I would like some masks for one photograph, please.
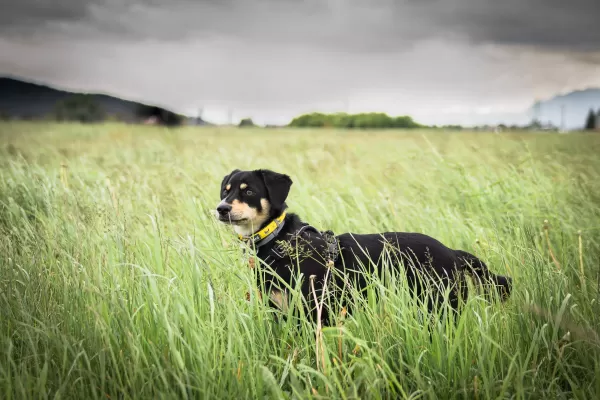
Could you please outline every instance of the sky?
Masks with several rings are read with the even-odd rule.
[[[472,124],[510,119],[530,107],[534,101],[576,89],[600,86],[600,0],[297,0],[13,0],[0,0],[0,75],[18,76],[66,89],[109,93],[121,97],[160,105],[194,116],[201,108],[204,119],[219,123],[251,117],[258,123],[280,124],[304,112],[357,112],[380,111],[395,115],[408,115],[425,124]]]

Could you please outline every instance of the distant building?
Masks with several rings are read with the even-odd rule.
[[[183,124],[183,125],[190,126],[209,126],[213,125],[213,124],[205,120],[204,121],[201,117],[195,116],[191,116],[193,117],[184,117]]]
[[[148,125],[155,125],[159,123],[157,116],[151,116],[143,120],[143,124]]]

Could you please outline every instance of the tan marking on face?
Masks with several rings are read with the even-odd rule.
[[[247,219],[249,222],[255,218],[257,214],[257,210],[250,207],[247,203],[234,199],[231,204],[232,208],[230,213],[233,219],[237,220],[238,219]]]
[[[247,188],[249,186],[245,183],[243,183],[240,185],[240,189],[243,190]]]
[[[279,290],[272,290],[270,293],[270,297],[272,301],[276,304],[278,308],[284,312],[288,312],[288,300],[287,295],[283,293]]]
[[[231,214],[233,219],[247,219],[242,223],[234,225],[234,229],[238,234],[246,236],[252,235],[258,231],[263,223],[267,221],[270,209],[270,203],[265,199],[261,199],[262,212],[251,207],[246,203],[241,202],[235,199],[232,203],[232,207]]]
[[[268,215],[268,214],[270,210],[270,204],[268,200],[264,198],[260,201],[263,209],[262,214]]]
[[[231,184],[227,184],[225,189],[228,191],[231,189]]]

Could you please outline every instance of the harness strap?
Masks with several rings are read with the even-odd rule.
[[[339,255],[340,250],[338,241],[334,234],[332,230],[328,230],[321,233],[324,237],[327,244],[327,251],[328,261],[335,263]]]
[[[302,227],[292,234],[292,238],[301,236],[303,234],[307,231],[313,231],[322,236],[326,243],[326,258],[328,267],[333,266],[339,255],[339,245],[334,233],[330,230],[324,231],[320,231],[308,224]],[[284,244],[279,243],[271,248],[272,253],[279,258],[284,258]],[[285,242],[289,243],[291,242],[286,240]]]

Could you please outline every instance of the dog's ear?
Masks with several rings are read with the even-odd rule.
[[[293,182],[289,176],[269,170],[263,169],[256,171],[261,175],[269,196],[269,201],[274,208],[282,208],[288,195]]]
[[[238,169],[234,169],[234,170],[224,177],[221,184],[221,193],[222,193],[226,186],[231,176],[236,173],[241,171]]]

